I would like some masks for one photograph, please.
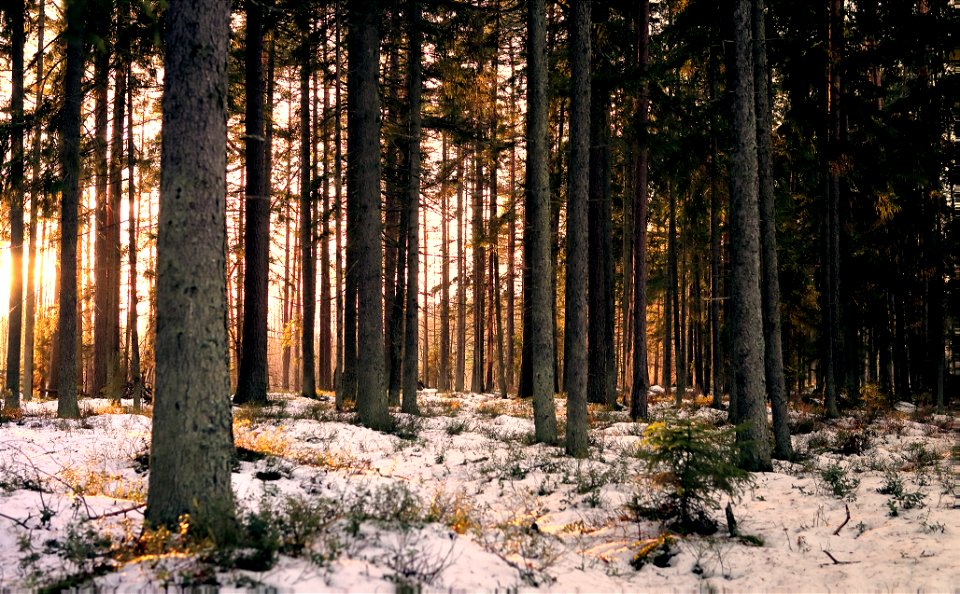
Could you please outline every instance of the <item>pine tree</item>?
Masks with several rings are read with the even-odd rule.
[[[570,25],[571,97],[569,180],[567,211],[567,258],[565,326],[565,385],[567,392],[566,453],[581,458],[588,454],[588,424],[587,420],[588,372],[587,342],[588,274],[587,268],[589,237],[588,216],[589,185],[591,77],[590,73],[591,39],[591,0],[572,0]],[[593,381],[603,382],[605,378],[591,377]],[[598,289],[595,285],[590,291]]]
[[[216,0],[172,0],[166,16],[160,206],[157,253],[157,374],[146,520],[156,526],[177,527],[183,514],[189,514],[191,531],[225,543],[234,527],[234,502],[230,479],[233,449],[226,323],[226,265],[225,242],[227,53],[230,15],[229,4]]]
[[[348,135],[351,145],[348,155],[348,202],[354,202],[356,218],[348,217],[348,226],[354,227],[353,233],[348,232],[348,242],[354,241],[356,258],[352,264],[348,252],[348,274],[351,265],[356,266],[357,284],[357,316],[358,328],[356,348],[357,407],[361,422],[370,428],[383,429],[389,425],[384,370],[381,230],[379,124],[379,31],[382,8],[380,3],[349,0],[347,5],[348,15]]]

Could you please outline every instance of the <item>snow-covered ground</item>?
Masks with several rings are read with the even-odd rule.
[[[397,414],[398,430],[388,435],[355,425],[353,415],[334,413],[331,403],[272,394],[273,406],[260,410],[234,408],[235,443],[242,450],[232,479],[242,519],[268,518],[284,532],[277,562],[256,565],[254,551],[217,565],[210,550],[175,533],[142,532],[151,418],[98,400],[82,401],[85,418],[71,422],[55,419],[55,403],[27,403],[22,418],[0,425],[0,592],[93,581],[103,591],[152,591],[176,584],[217,584],[228,589],[289,592],[393,592],[403,584],[430,591],[705,592],[960,592],[960,511],[957,507],[958,461],[950,456],[960,443],[957,417],[894,412],[872,421],[854,415],[828,424],[794,412],[796,450],[810,455],[798,462],[775,462],[775,472],[759,474],[732,506],[739,528],[753,543],[728,537],[719,508],[712,516],[722,523],[715,536],[676,536],[667,567],[648,564],[636,571],[630,563],[637,552],[664,532],[660,522],[638,519],[629,504],[652,488],[643,462],[636,457],[645,425],[631,423],[626,413],[591,408],[591,456],[582,462],[564,456],[562,448],[534,444],[530,402],[476,394],[440,395],[429,390],[421,395],[422,419]],[[719,422],[724,414],[703,408],[680,412]],[[654,419],[671,409],[664,403],[652,406]]]

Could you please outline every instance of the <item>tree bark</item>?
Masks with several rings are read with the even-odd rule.
[[[315,262],[313,256],[313,236],[311,160],[310,79],[312,49],[309,42],[310,30],[309,16],[302,14],[301,31],[302,37],[300,51],[300,224],[299,234],[301,271],[301,288],[300,301],[302,305],[301,332],[301,395],[307,398],[316,398],[315,351],[316,283]]]
[[[589,151],[587,168],[589,172],[588,192],[589,264],[586,271],[590,289],[588,299],[589,314],[588,319],[588,401],[612,406],[616,401],[616,385],[614,336],[612,211],[610,185],[609,112],[609,96],[605,82],[595,82],[595,91],[592,103],[588,104]],[[570,167],[568,175],[570,179],[579,174]],[[594,70],[598,71],[604,66],[594,61]],[[571,110],[571,128],[573,118]]]
[[[825,222],[825,263],[824,320],[825,412],[827,417],[839,416],[838,403],[838,381],[843,375],[841,362],[843,350],[840,311],[840,232],[839,217],[840,187],[839,172],[840,162],[839,145],[841,134],[839,62],[841,53],[843,22],[841,0],[830,0],[828,27],[828,67],[827,78],[829,127],[826,153],[827,176]]]
[[[41,167],[42,124],[38,121],[34,128],[32,186],[30,213],[28,257],[26,292],[23,368],[23,387],[24,399],[28,401],[33,400],[34,390],[34,355],[36,308],[37,298],[35,294],[36,254],[38,248],[37,237],[37,222],[39,215],[39,203],[42,192],[39,183]],[[36,105],[42,104],[43,98],[44,60],[45,0],[39,0],[38,5],[38,19],[37,23],[38,49],[36,56]]]
[[[465,253],[464,188],[466,181],[464,177],[464,164],[462,150],[458,148],[457,153],[457,227],[458,231],[457,248],[458,271],[457,302],[457,355],[455,377],[455,392],[463,393],[465,380],[466,342],[466,262]]]
[[[451,345],[450,326],[450,259],[448,219],[449,187],[449,156],[446,136],[441,136],[441,168],[443,172],[440,190],[441,206],[440,210],[441,224],[441,276],[440,319],[440,344],[438,378],[438,388],[442,393],[450,390],[450,349]]]
[[[772,407],[774,440],[774,456],[780,459],[788,459],[793,455],[788,423],[787,394],[782,351],[780,309],[779,268],[777,250],[776,214],[772,165],[772,116],[769,98],[768,71],[766,52],[766,33],[764,0],[753,0],[752,7],[755,96],[755,106],[757,117],[757,136],[759,191],[759,207],[761,227],[761,283],[763,304],[765,380]]]
[[[384,378],[382,264],[380,190],[379,61],[379,30],[382,11],[380,1],[368,2],[349,0],[348,61],[348,133],[351,145],[348,155],[348,200],[355,203],[356,218],[347,222],[356,229],[348,235],[348,242],[354,242],[356,258],[354,265],[357,271],[358,332],[357,339],[357,407],[361,423],[370,428],[385,429],[391,422],[387,407]]]
[[[648,84],[644,78],[637,103],[636,124],[638,139],[634,169],[635,176],[633,202],[633,271],[632,350],[632,371],[630,414],[634,421],[648,418],[647,392],[649,387],[647,342],[646,295],[647,268],[646,255],[647,231],[648,163],[647,125],[649,108]],[[649,58],[649,27],[650,23],[649,0],[641,0],[637,17],[638,37],[638,67],[642,76],[646,77]]]
[[[591,0],[573,0],[571,4],[570,45],[571,78],[570,147],[567,204],[567,254],[565,320],[565,386],[567,393],[567,417],[565,449],[568,455],[583,459],[588,453],[588,435],[587,408],[589,363],[587,349],[588,319],[588,265],[590,232],[596,228],[588,225],[588,206],[590,197],[591,79],[590,56]],[[605,384],[606,377],[590,377],[592,381]],[[593,284],[592,289],[603,289]]]
[[[402,413],[419,414],[417,402],[418,314],[419,252],[419,209],[421,177],[420,151],[421,133],[421,96],[422,92],[421,69],[422,54],[420,0],[408,0],[409,15],[408,89],[407,96],[409,105],[408,166],[406,202],[407,216],[407,285],[403,363],[403,376]],[[425,352],[429,351],[428,345],[425,345]]]
[[[270,214],[269,186],[265,169],[265,150],[262,7],[257,1],[246,2],[245,64],[245,110],[246,222],[244,240],[244,310],[242,346],[235,403],[240,404],[252,403],[263,404],[267,402],[267,316],[269,276]]]
[[[153,526],[177,527],[182,514],[190,513],[190,531],[198,535],[211,535],[215,542],[226,542],[234,530],[234,504],[231,482],[233,447],[228,368],[225,237],[227,56],[230,14],[229,3],[212,0],[171,1],[167,14],[165,70],[164,83],[160,204],[157,253],[157,380],[153,422],[148,498],[145,517]]]
[[[538,442],[552,443],[557,440],[557,427],[553,397],[555,385],[554,368],[554,323],[551,292],[553,272],[551,249],[550,220],[551,212],[548,169],[546,18],[544,0],[531,0],[527,5],[528,46],[527,51],[527,157],[526,190],[530,209],[527,214],[525,238],[526,266],[528,267],[531,287],[529,292],[530,330],[524,338],[529,339],[535,428],[535,437]]]
[[[62,167],[61,233],[59,300],[58,335],[60,348],[56,349],[58,418],[78,418],[80,413],[77,401],[77,383],[78,371],[76,346],[78,338],[78,290],[77,275],[78,213],[80,198],[80,148],[83,94],[82,85],[85,57],[83,40],[87,19],[86,0],[77,0],[66,4],[66,33],[67,45],[64,81],[64,103],[61,115],[61,130],[60,160]]]
[[[133,131],[133,81],[131,77],[127,86],[127,158],[128,180],[128,251],[129,273],[128,331],[130,356],[128,369],[134,408],[139,409],[141,405],[142,393],[142,378],[140,356],[138,321],[137,263],[138,251],[137,239],[139,228],[135,208],[136,193],[135,188],[135,149]],[[128,79],[131,73],[128,63],[127,68]]]
[[[11,262],[12,270],[8,300],[8,340],[4,408],[15,409],[20,407],[20,379],[21,343],[23,316],[23,281],[24,199],[24,141],[25,129],[23,119],[24,87],[24,28],[25,6],[23,0],[14,0],[11,7],[7,9],[11,28],[12,56],[12,68],[11,121],[12,125],[10,183],[12,190],[10,206]]]
[[[112,289],[110,243],[110,227],[114,213],[111,209],[113,196],[108,196],[109,178],[108,160],[109,80],[110,76],[109,25],[112,16],[111,3],[106,0],[88,0],[99,18],[93,18],[88,22],[93,34],[99,39],[101,45],[94,50],[93,86],[94,104],[93,164],[95,185],[95,224],[93,258],[94,277],[91,281],[93,300],[93,343],[92,376],[88,372],[86,383],[90,394],[99,397],[104,395],[108,377],[108,368],[113,352],[112,336],[113,314],[111,301]],[[106,11],[106,19],[99,15]]]
[[[330,252],[331,235],[330,218],[331,214],[330,201],[330,139],[329,128],[331,124],[330,117],[330,91],[326,76],[328,55],[327,50],[327,16],[323,15],[324,26],[321,34],[323,70],[323,106],[322,115],[315,109],[314,118],[322,118],[319,133],[322,150],[322,194],[320,198],[320,239],[319,243],[320,289],[319,336],[317,384],[319,389],[330,390],[334,388],[332,366],[332,321],[331,308],[332,304],[330,270],[331,265]]]
[[[486,322],[485,301],[486,292],[485,271],[486,260],[484,244],[485,240],[483,216],[483,169],[481,156],[482,152],[478,141],[474,158],[475,174],[473,191],[472,242],[473,264],[473,303],[474,345],[472,371],[471,390],[476,393],[483,393],[486,389],[484,378],[484,368],[486,360],[485,341]]]
[[[733,71],[733,150],[731,162],[731,235],[732,279],[731,302],[733,341],[733,372],[737,403],[737,439],[741,446],[741,466],[750,471],[766,471],[772,468],[767,433],[765,396],[763,324],[760,288],[760,257],[757,146],[751,24],[751,0],[736,0],[734,11],[735,60]]]

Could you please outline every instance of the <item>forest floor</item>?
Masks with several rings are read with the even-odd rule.
[[[731,503],[740,536],[729,536],[721,506],[710,512],[720,525],[713,536],[663,536],[664,522],[638,518],[636,503],[657,497],[657,487],[638,453],[646,424],[631,423],[626,412],[591,407],[591,449],[588,461],[564,457],[562,447],[532,444],[531,402],[476,394],[439,395],[427,390],[419,398],[423,418],[395,414],[396,428],[390,435],[357,426],[354,414],[334,412],[332,403],[276,394],[268,408],[234,408],[234,434],[239,453],[232,480],[247,539],[247,547],[227,554],[176,532],[143,530],[151,417],[149,407],[138,414],[103,400],[82,400],[83,419],[71,421],[55,419],[55,402],[27,403],[21,416],[0,425],[0,592],[94,584],[98,591],[151,591],[197,583],[259,592],[392,591],[735,592],[956,592],[960,584],[960,415],[918,410],[855,414],[825,423],[809,411],[791,413],[797,462],[775,462],[774,472],[757,474]],[[726,414],[691,403],[678,412],[720,426]],[[650,415],[656,420],[677,412],[666,401],[653,404]],[[639,570],[632,562],[642,551],[653,552]],[[556,403],[561,423],[565,402]]]

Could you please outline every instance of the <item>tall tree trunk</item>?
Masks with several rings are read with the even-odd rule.
[[[686,351],[687,342],[684,330],[687,318],[686,305],[686,289],[685,274],[681,270],[681,266],[685,264],[683,260],[683,243],[678,233],[673,235],[675,243],[673,258],[673,293],[674,305],[673,309],[674,319],[674,335],[676,370],[676,383],[675,404],[679,407],[686,392],[688,368],[687,364]],[[676,221],[676,210],[674,210],[673,222],[675,227]],[[674,209],[676,208],[676,194],[672,193],[674,197]]]
[[[717,163],[719,151],[715,118],[712,117],[710,127],[711,146],[710,169],[710,277],[711,371],[710,388],[712,395],[711,406],[718,410],[722,408],[722,386],[723,368],[721,354],[721,326],[720,322],[721,308],[721,244],[720,215],[721,205],[719,168]],[[715,93],[715,71],[717,70],[715,52],[711,51],[709,72],[711,101]]]
[[[440,190],[441,206],[440,212],[441,222],[441,276],[440,319],[440,344],[438,378],[438,389],[442,392],[449,391],[450,387],[450,271],[450,260],[448,219],[449,187],[449,161],[448,148],[446,136],[441,136],[441,169],[443,173]]]
[[[461,149],[457,149],[457,213],[456,211],[458,233],[457,246],[458,271],[457,302],[457,355],[455,377],[455,392],[463,392],[465,381],[466,342],[466,262],[465,253],[464,188],[465,184],[464,173],[464,157]]]
[[[317,383],[319,389],[330,390],[334,388],[333,373],[331,368],[332,352],[332,323],[331,308],[332,304],[330,270],[330,237],[331,233],[330,220],[331,213],[330,202],[330,115],[330,91],[326,76],[328,56],[327,51],[327,29],[326,21],[328,17],[323,15],[324,24],[321,40],[323,44],[322,52],[323,70],[323,101],[322,122],[319,132],[322,149],[322,195],[320,199],[320,210],[321,214],[319,251],[320,281],[319,343]],[[314,118],[320,118],[319,110],[315,110]]]
[[[382,8],[379,1],[369,2],[349,0],[348,69],[348,135],[352,145],[348,155],[348,199],[355,204],[356,218],[348,218],[348,227],[355,227],[353,232],[348,231],[348,243],[355,243],[357,290],[357,317],[358,323],[356,373],[357,381],[357,406],[360,420],[367,428],[382,429],[390,425],[384,379],[382,265],[380,186],[379,115],[380,111],[378,69],[379,61],[379,31]]]
[[[838,417],[838,380],[843,377],[841,361],[843,351],[840,312],[840,247],[839,204],[840,200],[839,159],[841,129],[839,64],[842,44],[842,0],[830,0],[828,28],[828,70],[827,74],[829,126],[827,152],[827,178],[825,220],[825,287],[824,296],[826,313],[824,317],[825,349],[824,363],[825,369],[825,412],[828,417]]]
[[[225,206],[227,59],[230,13],[228,3],[212,0],[172,0],[167,13],[163,114],[160,204],[157,247],[157,389],[151,445],[149,488],[145,518],[154,526],[177,527],[183,514],[190,514],[190,532],[210,537],[222,543],[235,531],[231,470],[233,450],[226,323],[226,210]]]
[[[335,263],[336,268],[337,322],[335,388],[336,386],[335,404],[337,410],[343,410],[345,405],[344,368],[344,339],[345,335],[344,324],[344,257],[342,247],[343,206],[342,185],[342,114],[341,91],[342,63],[340,54],[341,24],[335,13],[334,21],[335,33],[335,107],[334,140],[334,186],[336,250]]]
[[[567,204],[567,256],[565,314],[565,386],[567,393],[567,418],[565,448],[567,454],[583,459],[588,453],[588,435],[587,408],[589,363],[587,350],[588,330],[588,276],[589,236],[597,227],[589,226],[588,205],[590,200],[591,122],[591,70],[590,66],[591,50],[591,0],[572,0],[570,31],[571,40],[570,51],[571,75],[570,147]],[[603,386],[606,382],[606,377],[593,377]],[[593,285],[592,289],[603,289]]]
[[[78,215],[80,199],[80,137],[82,120],[81,109],[83,99],[82,80],[85,67],[84,44],[83,39],[87,18],[86,2],[80,0],[66,4],[66,33],[67,45],[64,81],[64,102],[60,118],[60,161],[62,165],[62,191],[60,227],[61,241],[59,275],[59,300],[58,335],[60,348],[56,350],[58,418],[76,418],[80,415],[77,399],[77,351],[74,347],[78,339],[78,292],[77,273]]]
[[[423,341],[424,347],[422,353],[422,371],[423,383],[426,387],[431,385],[430,377],[429,354],[430,341],[429,322],[429,294],[426,281],[429,277],[429,258],[428,247],[429,243],[426,211],[424,211],[422,220],[423,230],[423,265],[424,271],[423,275],[425,280],[422,293],[423,303]]]
[[[300,72],[300,224],[299,234],[302,288],[300,298],[302,304],[301,333],[301,394],[308,398],[316,398],[315,354],[316,277],[312,246],[313,227],[312,208],[310,93],[310,76],[312,52],[309,39],[310,33],[309,17],[303,14],[301,23]]]
[[[404,290],[406,258],[404,251],[406,243],[405,204],[406,177],[407,171],[406,164],[401,162],[406,157],[406,144],[401,127],[406,125],[408,114],[407,107],[400,97],[400,55],[403,33],[399,4],[395,4],[389,15],[384,32],[385,48],[389,52],[384,75],[384,118],[382,159],[383,163],[384,227],[384,260],[386,292],[384,297],[385,357],[385,375],[387,382],[390,406],[400,406],[402,362]]]
[[[616,377],[614,361],[616,354],[613,342],[614,317],[613,302],[613,265],[612,210],[610,189],[609,108],[609,94],[605,84],[597,82],[595,86],[592,103],[587,104],[589,121],[585,127],[589,134],[587,173],[589,179],[584,185],[588,186],[589,264],[586,271],[590,288],[588,299],[589,314],[588,319],[588,398],[590,402],[612,405],[616,402]],[[568,176],[571,180],[580,173],[573,170],[571,165]],[[603,67],[598,58],[593,65],[595,72]],[[573,125],[573,115],[571,109],[571,128]]]
[[[244,310],[242,346],[237,389],[233,402],[238,404],[267,402],[267,323],[269,275],[270,215],[269,186],[265,169],[263,50],[263,10],[259,2],[246,2],[245,64],[245,93],[246,225],[244,239]]]
[[[93,260],[94,277],[91,281],[94,302],[92,375],[87,374],[87,386],[91,395],[100,397],[106,388],[109,362],[112,356],[111,307],[111,265],[109,233],[112,212],[110,206],[112,196],[108,196],[108,140],[110,55],[107,43],[112,12],[106,0],[89,0],[97,13],[106,10],[106,15],[91,20],[89,25],[102,44],[94,52],[93,92],[94,96],[94,109],[93,159],[95,186],[95,224]]]
[[[788,459],[793,455],[788,423],[787,396],[781,340],[779,274],[777,251],[775,198],[772,168],[771,112],[768,81],[769,74],[766,53],[766,20],[764,0],[753,0],[753,48],[759,184],[759,206],[761,229],[761,283],[763,304],[765,381],[772,407],[774,438],[774,456],[781,459]]]
[[[109,180],[107,207],[107,221],[105,243],[109,284],[105,289],[107,293],[107,335],[107,372],[103,395],[119,403],[124,380],[120,362],[120,319],[121,251],[121,225],[123,162],[123,148],[124,140],[123,129],[127,90],[127,68],[123,63],[129,59],[128,53],[118,40],[116,55],[118,63],[116,68],[115,79],[112,137],[110,147]],[[126,20],[121,10],[117,21],[121,23]]]
[[[766,471],[772,468],[768,440],[765,399],[763,323],[760,288],[760,255],[757,154],[757,146],[751,25],[751,0],[736,0],[734,11],[735,60],[733,71],[733,112],[732,116],[734,148],[731,161],[731,239],[732,273],[731,301],[733,341],[733,369],[738,415],[736,422],[743,425],[737,432],[737,439],[741,446],[741,466],[750,471]]]
[[[665,333],[672,337],[666,345],[673,345],[672,353],[676,367],[675,371],[676,379],[675,403],[678,407],[682,400],[685,387],[684,382],[683,347],[680,329],[681,325],[681,319],[679,303],[678,240],[676,220],[677,216],[677,203],[676,190],[668,185],[667,189],[669,204],[668,227],[668,256],[667,286],[668,314],[665,321],[666,327]],[[669,356],[666,360],[667,377],[669,377]],[[667,382],[669,391],[669,378]]]
[[[20,376],[21,342],[23,315],[23,286],[22,282],[24,226],[24,129],[23,114],[24,92],[24,23],[25,11],[24,0],[14,0],[11,7],[7,9],[12,33],[12,93],[11,97],[12,145],[10,180],[12,191],[10,208],[11,234],[11,262],[12,270],[8,303],[8,341],[4,406],[8,409],[20,408]]]
[[[475,147],[474,162],[474,176],[472,230],[473,278],[473,303],[474,345],[471,388],[473,392],[480,393],[484,392],[486,388],[484,381],[484,367],[486,359],[484,333],[486,329],[485,296],[486,291],[485,274],[485,262],[483,211],[483,169],[481,156],[482,152],[479,144]]]
[[[554,299],[551,295],[553,268],[550,244],[550,218],[551,212],[548,167],[546,18],[544,0],[531,0],[527,5],[527,29],[528,33],[527,56],[527,159],[526,186],[528,210],[524,237],[525,243],[525,267],[529,267],[530,289],[528,294],[530,311],[530,331],[523,337],[530,341],[529,351],[531,360],[532,388],[534,411],[535,437],[538,442],[554,443],[557,439],[557,427],[553,394],[555,386],[554,367],[554,320],[551,305]]]
[[[135,149],[133,131],[133,80],[130,76],[131,71],[128,63],[127,72],[129,80],[127,87],[127,158],[128,180],[127,196],[128,200],[128,251],[129,273],[128,331],[130,356],[128,369],[134,408],[139,409],[141,405],[142,389],[142,380],[139,342],[138,317],[137,267],[138,249],[137,240],[139,227],[135,209]]]
[[[516,147],[511,145],[510,160],[510,200],[508,214],[507,271],[506,294],[506,368],[508,389],[515,389],[515,356],[514,352],[515,336],[515,314],[516,252],[517,239],[516,226],[517,210],[516,189]]]
[[[630,412],[632,420],[647,419],[648,413],[647,392],[649,387],[648,368],[646,304],[647,298],[646,286],[647,276],[646,248],[647,238],[648,161],[647,126],[649,109],[648,86],[645,81],[641,86],[637,107],[636,122],[639,145],[635,151],[633,210],[634,215],[633,230],[633,250],[632,257],[634,269],[633,275],[632,346],[632,371]],[[649,0],[641,0],[637,17],[638,40],[637,47],[637,60],[639,71],[645,76],[649,60],[649,27],[650,23]]]
[[[38,122],[34,127],[32,186],[30,213],[28,257],[26,292],[23,370],[23,391],[25,400],[32,400],[34,392],[34,355],[36,308],[37,298],[35,294],[36,254],[38,248],[37,237],[37,222],[39,215],[39,203],[42,192],[39,183],[41,167],[42,124]],[[45,0],[39,0],[38,5],[38,19],[37,23],[38,49],[36,56],[36,105],[42,104],[43,98],[44,60]],[[44,245],[42,240],[39,245]]]
[[[673,268],[671,264],[673,258],[674,242],[673,207],[668,215],[667,248],[667,265],[662,322],[663,363],[662,380],[666,395],[670,396],[672,389],[673,353],[673,303],[674,281]],[[670,195],[672,201],[672,192],[668,189]]]
[[[407,216],[407,296],[403,359],[403,381],[402,412],[419,415],[417,400],[418,311],[417,300],[419,273],[419,211],[421,166],[420,162],[421,122],[421,96],[422,92],[421,69],[422,54],[420,0],[408,0],[409,20],[408,86],[407,97],[409,105],[408,166],[406,202]],[[430,350],[425,343],[425,353]],[[441,212],[442,218],[447,213]]]
[[[499,396],[502,398],[507,398],[507,379],[504,344],[504,336],[502,302],[501,297],[499,251],[498,247],[495,243],[492,247],[491,272],[490,270],[493,287],[493,291],[496,297],[493,301],[496,327],[495,331],[497,344],[498,370],[498,384]]]

